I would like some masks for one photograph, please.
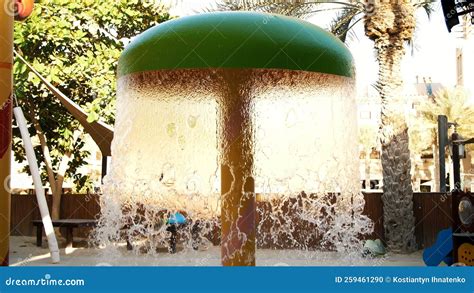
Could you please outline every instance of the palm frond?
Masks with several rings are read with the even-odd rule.
[[[358,9],[354,8],[345,8],[342,12],[338,13],[329,26],[329,30],[335,35],[343,42],[345,42],[348,32],[361,18],[355,21],[353,21],[355,17],[361,13],[362,11]]]
[[[462,134],[470,137],[474,136],[474,106],[470,102],[469,94],[463,89],[458,87],[453,89],[444,89],[435,93],[434,98],[428,102],[421,104],[418,109],[419,116],[425,124],[435,127],[438,115],[446,115],[449,121],[459,123],[459,130]]]
[[[280,3],[281,2],[276,3],[273,1],[264,0],[260,1],[256,0],[255,1],[241,0],[222,0],[218,2],[217,1],[214,11],[253,11],[268,12],[272,12],[276,13],[280,10],[284,10],[289,9],[288,6],[292,4],[286,2]]]
[[[416,9],[417,8],[422,8],[426,13],[426,14],[430,20],[432,14],[435,10],[435,3],[439,1],[435,0],[427,0],[418,3],[414,5]]]
[[[303,18],[310,16],[316,13],[334,9],[333,7],[328,7],[318,10],[314,10],[322,5],[339,5],[341,9],[347,8],[360,9],[360,5],[354,4],[349,1],[346,2],[342,1],[318,0],[317,1],[297,0],[278,1],[260,0],[248,1],[250,0],[220,0],[212,10],[213,11],[236,11],[240,10],[251,11],[256,11],[279,14]]]

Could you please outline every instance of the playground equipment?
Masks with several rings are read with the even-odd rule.
[[[0,153],[0,179],[2,183],[2,187],[0,193],[0,215],[2,220],[0,224],[0,235],[2,235],[0,242],[0,259],[1,265],[8,265],[9,242],[10,226],[10,193],[9,186],[11,162],[11,138],[12,116],[12,75],[13,45],[12,39],[13,25],[13,17],[17,20],[24,20],[30,15],[33,9],[34,0],[2,0],[0,3],[2,8],[0,14],[0,32],[3,42],[0,42],[0,51],[2,55],[0,59]],[[36,160],[24,117],[20,108],[15,108],[14,111],[21,133],[25,147],[26,153],[36,190],[37,198],[47,237],[53,263],[58,263],[60,259],[58,245],[54,233],[40,177]]]
[[[53,264],[54,263],[60,263],[60,258],[58,245],[50,215],[44,191],[43,185],[41,180],[36,158],[27,125],[26,120],[20,107],[16,106],[13,110],[16,119],[20,130],[22,139],[26,153],[28,163],[33,180],[35,188],[38,205],[44,228],[47,238]]]
[[[470,266],[474,265],[474,197],[471,193],[463,192],[456,188],[451,194],[452,205],[453,227],[440,231],[437,237],[436,243],[432,246],[424,250],[423,255],[423,259],[426,265],[431,266],[437,266],[443,261],[449,265],[456,263],[462,263]]]
[[[9,186],[11,163],[11,144],[12,122],[12,80],[13,46],[13,20],[15,12],[15,3],[11,0],[0,0],[0,35],[2,38],[0,41],[0,185],[0,235],[2,235],[0,242],[0,265],[5,266],[9,264],[9,245],[10,223],[10,193]]]
[[[468,192],[464,192],[460,190],[454,190],[452,194],[453,226],[453,254],[454,262],[460,262],[470,266],[474,265],[474,195]]]
[[[34,6],[34,0],[14,0],[15,2],[14,6],[15,12],[15,20],[21,21],[29,17],[33,10]]]
[[[88,122],[87,119],[88,115],[80,106],[75,103],[60,91],[45,78],[26,61],[21,55],[14,51],[15,56],[34,74],[38,77],[43,84],[48,88],[72,116],[81,124],[97,145],[101,152],[103,157],[111,156],[111,152],[110,148],[113,137],[113,128],[101,121]]]
[[[423,259],[424,263],[428,266],[438,266],[443,262],[449,265],[453,264],[453,259],[452,254],[453,248],[452,233],[452,229],[448,228],[443,230],[439,232],[435,243],[430,247],[426,248],[423,252]]]
[[[379,239],[375,239],[377,240],[367,240],[364,245],[364,249],[363,254],[365,256],[371,255],[369,256],[381,256],[386,254],[386,250],[381,240]]]
[[[438,115],[438,139],[439,149],[440,171],[440,178],[441,192],[446,192],[445,165],[445,150],[448,145],[451,147],[452,153],[454,185],[451,193],[453,226],[452,229],[452,256],[455,263],[460,262],[472,265],[471,259],[466,257],[471,251],[474,240],[474,196],[469,192],[463,192],[461,177],[461,167],[460,160],[465,154],[465,145],[474,143],[474,138],[467,139],[463,139],[457,131],[458,123],[448,122],[446,115]],[[453,125],[454,130],[449,141],[448,139],[448,130]],[[464,259],[459,256],[463,255]]]
[[[368,231],[368,220],[361,215],[364,200],[359,191],[356,134],[356,108],[353,94],[354,74],[352,57],[346,47],[337,38],[307,22],[283,16],[248,12],[203,13],[166,22],[138,35],[125,50],[119,61],[117,111],[110,172],[104,180],[104,194],[101,200],[101,215],[97,237],[106,244],[121,237],[118,232],[125,224],[117,219],[141,219],[126,232],[131,239],[138,234],[160,236],[161,230],[152,229],[161,208],[171,212],[184,210],[192,220],[199,219],[203,229],[202,235],[212,233],[208,227],[221,226],[221,257],[223,265],[255,265],[256,232],[263,219],[256,223],[256,193],[300,202],[299,210],[287,217],[300,217],[317,228],[306,234],[323,235],[325,242],[339,250],[358,247],[357,234]],[[286,218],[287,225],[272,229],[268,238],[275,238],[277,231],[292,238],[294,219]],[[304,249],[307,241],[290,239]],[[139,203],[146,207],[146,211],[137,212]]]
[[[462,244],[461,244],[456,252],[457,254],[457,258],[460,263],[463,263],[468,266],[474,266],[474,245],[469,243],[464,243]]]

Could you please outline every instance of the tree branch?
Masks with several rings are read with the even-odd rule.
[[[31,120],[34,127],[36,131],[40,144],[44,159],[44,161],[48,177],[48,179],[52,193],[55,193],[56,189],[56,180],[54,174],[49,148],[47,144],[47,140],[45,135],[40,124],[36,118],[34,114],[34,110],[32,105],[30,101],[26,100],[26,105],[28,110],[27,114]]]

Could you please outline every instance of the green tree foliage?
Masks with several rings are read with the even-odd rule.
[[[457,87],[455,88],[445,88],[435,93],[433,99],[426,103],[421,104],[418,109],[420,116],[420,121],[424,126],[425,130],[428,130],[433,133],[437,134],[437,119],[438,115],[446,115],[449,122],[455,122],[458,124],[457,131],[461,134],[467,137],[474,137],[474,107],[470,101],[470,97],[467,91],[461,87]],[[433,139],[436,139],[437,135],[433,135]]]
[[[91,122],[100,119],[109,124],[113,124],[114,118],[116,83],[116,69],[119,56],[125,45],[133,37],[146,29],[170,18],[167,8],[155,1],[123,0],[105,0],[101,1],[91,0],[42,0],[36,2],[32,16],[25,21],[15,23],[14,42],[15,50],[20,54],[54,85],[67,96],[86,110]],[[75,184],[84,185],[87,181],[83,175],[76,174],[79,167],[83,166],[89,153],[83,148],[85,139],[82,127],[62,106],[34,74],[28,71],[25,65],[18,61],[14,65],[15,94],[30,123],[30,134],[40,137],[41,146],[34,149],[44,171],[43,176],[48,179],[52,187],[62,187],[63,177],[75,179]],[[23,162],[25,158],[18,130],[14,130],[14,148],[16,161]]]
[[[469,93],[463,87],[456,87],[454,88],[445,88],[438,91],[426,101],[417,106],[417,117],[413,117],[410,122],[410,146],[415,154],[420,154],[427,149],[437,143],[438,135],[437,123],[438,115],[443,115],[447,116],[449,122],[458,123],[457,131],[465,137],[474,137],[474,107],[470,99]]]

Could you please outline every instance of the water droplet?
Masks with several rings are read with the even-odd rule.
[[[185,137],[184,135],[180,135],[178,138],[178,144],[181,150],[184,150],[185,149],[186,141]]]
[[[164,185],[168,187],[172,187],[175,183],[175,170],[173,164],[169,163],[165,163],[163,166],[162,170],[162,174],[161,181]]]
[[[167,126],[166,130],[168,135],[171,137],[174,137],[176,134],[176,127],[175,123],[169,123]]]
[[[192,177],[187,181],[186,186],[187,191],[191,193],[195,193],[198,189],[198,182],[197,178]]]
[[[189,117],[188,115],[187,123],[190,128],[194,128],[196,126],[198,117],[196,116],[190,115]]]

